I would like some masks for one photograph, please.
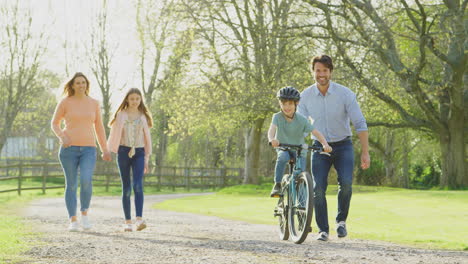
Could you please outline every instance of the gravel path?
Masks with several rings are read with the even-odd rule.
[[[35,246],[26,253],[25,257],[32,260],[22,263],[203,263],[211,263],[222,264],[231,263],[242,264],[265,263],[269,264],[284,263],[435,263],[468,263],[468,252],[424,250],[400,246],[389,243],[359,240],[350,238],[340,239],[333,237],[327,242],[318,242],[311,235],[301,246],[287,241],[281,241],[277,238],[275,226],[253,224],[237,221],[226,220],[214,217],[149,209],[152,204],[165,200],[188,195],[154,195],[145,197],[145,217],[149,227],[141,232],[123,232],[121,203],[119,197],[93,197],[90,217],[94,225],[93,231],[72,233],[67,232],[66,209],[62,198],[53,198],[34,201],[22,212],[26,221],[43,234],[33,241]]]

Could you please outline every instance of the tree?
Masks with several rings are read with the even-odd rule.
[[[33,20],[29,11],[24,11],[19,8],[19,1],[11,6],[5,6],[0,9],[0,25],[2,40],[0,43],[0,59],[2,67],[0,69],[0,97],[2,100],[0,107],[0,150],[2,149],[11,131],[14,122],[19,113],[29,101],[34,100],[37,95],[42,92],[44,88],[38,81],[38,76],[40,73],[41,59],[46,50],[46,38],[44,33],[36,34],[32,31]]]
[[[344,0],[331,4],[325,1],[311,0],[303,0],[314,10],[318,10],[316,27],[323,28],[335,45],[336,52],[347,66],[372,95],[384,102],[400,116],[398,122],[377,121],[372,124],[390,127],[404,127],[426,131],[439,140],[442,163],[442,177],[440,183],[441,187],[453,187],[468,186],[468,175],[466,171],[466,146],[468,139],[464,136],[468,128],[466,122],[467,116],[466,103],[468,99],[466,66],[468,57],[467,48],[467,25],[465,17],[467,1],[446,0],[442,3],[438,1],[423,4],[418,0],[412,1],[396,0],[377,3],[366,0]],[[383,67],[400,81],[396,88],[413,104],[407,108],[378,83],[383,77],[373,74],[373,67]]]
[[[287,29],[291,21],[289,15],[294,2],[290,0],[276,1],[248,1],[231,0],[227,1],[184,1],[186,12],[196,26],[199,39],[203,40],[203,45],[199,53],[203,60],[200,64],[201,73],[206,79],[186,92],[191,96],[195,111],[190,112],[192,121],[209,122],[215,127],[227,122],[236,127],[244,129],[245,183],[259,183],[260,177],[260,158],[262,130],[265,121],[272,113],[277,111],[275,105],[275,94],[280,87],[294,83],[296,65],[304,63],[304,57],[298,56],[304,44],[300,38],[294,38]],[[181,116],[178,120],[184,120]]]
[[[111,75],[112,54],[108,39],[107,38],[108,30],[107,1],[103,0],[103,6],[101,12],[99,12],[97,19],[97,28],[95,28],[91,36],[91,50],[89,55],[91,63],[91,69],[96,79],[102,95],[103,105],[102,103],[103,113],[103,121],[106,132],[107,135],[110,129],[107,125],[110,120],[110,109],[111,87]]]
[[[37,94],[34,100],[28,100],[18,114],[11,128],[11,136],[16,137],[31,137],[37,139],[36,144],[30,147],[36,150],[37,158],[44,159],[51,159],[56,158],[58,141],[50,128],[51,113],[53,113],[57,103],[56,97],[53,93],[53,89],[60,86],[60,79],[56,74],[46,70],[43,70],[38,74],[38,78],[37,82],[43,92]]]
[[[186,62],[190,59],[193,34],[192,30],[180,26],[180,18],[177,17],[175,11],[176,1],[166,0],[161,2],[155,1],[143,1],[139,0],[137,4],[137,13],[136,17],[138,37],[141,47],[139,51],[140,62],[139,66],[142,84],[142,88],[146,104],[153,110],[155,132],[154,137],[155,163],[158,168],[164,164],[169,141],[168,130],[168,121],[173,108],[165,105],[167,101],[168,92],[174,91],[179,86],[183,76]]]
[[[175,29],[176,25],[176,19],[173,14],[174,1],[169,0],[165,0],[160,3],[157,1],[145,1],[139,0],[137,4],[137,11],[136,18],[138,38],[141,46],[139,51],[140,63],[140,73],[143,91],[147,105],[151,107],[154,93],[160,84],[158,78],[161,78],[164,61],[163,55],[167,49],[169,45],[168,41],[170,40],[172,35],[168,33],[168,31],[172,33]]]

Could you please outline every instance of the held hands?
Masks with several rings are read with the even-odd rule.
[[[102,159],[105,161],[111,161],[112,159],[111,155],[109,151],[104,151],[101,155]]]
[[[280,143],[277,139],[272,139],[274,140],[270,140],[272,141],[270,142],[272,147],[278,147]]]

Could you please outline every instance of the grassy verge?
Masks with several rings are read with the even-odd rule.
[[[355,238],[386,241],[426,248],[432,248],[462,250],[468,250],[468,230],[467,226],[468,214],[466,207],[468,203],[468,191],[445,191],[433,190],[425,191],[378,187],[354,186],[350,212],[348,219],[349,236]],[[271,187],[269,184],[262,186],[238,186],[224,189],[213,195],[190,197],[166,201],[156,205],[157,208],[217,216],[230,219],[256,223],[276,225],[278,220],[273,217],[273,209],[277,200],[267,197]],[[327,198],[331,232],[334,237],[334,219],[337,204],[336,195],[337,186],[329,186]],[[313,229],[317,230],[314,223]]]
[[[63,197],[63,189],[57,189],[53,190],[48,190],[45,195],[39,190],[33,190],[23,191],[20,197],[16,192],[4,193],[0,193],[0,263],[12,263],[29,261],[20,256],[32,246],[30,243],[32,237],[39,236],[40,234],[32,231],[32,229],[24,223],[19,215],[18,209],[22,208],[28,204],[31,200],[52,197]],[[112,186],[107,192],[104,187],[93,187],[93,196],[119,196],[121,193],[121,187]],[[174,190],[170,188],[164,188],[159,190],[154,187],[145,187],[145,194],[187,193],[188,191],[182,188],[178,188]],[[5,183],[0,185],[0,189],[17,188],[14,184]],[[198,192],[215,191],[209,190],[191,189],[190,192]],[[25,186],[31,183],[26,182]],[[63,210],[66,210],[64,203]]]
[[[41,196],[39,194],[30,192],[19,197],[16,193],[8,193],[0,194],[0,263],[15,263],[24,260],[20,255],[30,247],[30,238],[39,234],[34,233],[30,227],[24,224],[18,213],[18,208],[25,206],[28,202]],[[54,195],[53,193],[48,195]]]

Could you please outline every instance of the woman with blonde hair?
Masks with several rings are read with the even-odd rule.
[[[77,203],[78,170],[80,174],[80,200],[81,222],[83,230],[88,230],[92,227],[88,217],[88,211],[90,204],[92,193],[92,178],[94,171],[96,160],[96,142],[95,134],[99,144],[103,160],[110,161],[111,159],[110,153],[107,148],[105,131],[102,120],[99,102],[89,96],[90,83],[86,76],[82,73],[78,72],[66,83],[63,94],[66,96],[58,104],[55,110],[51,123],[52,130],[58,138],[60,142],[59,159],[65,175],[65,201],[69,216],[70,221],[68,231],[79,231],[79,226],[76,215]],[[64,129],[61,128],[62,119],[64,122]]]

